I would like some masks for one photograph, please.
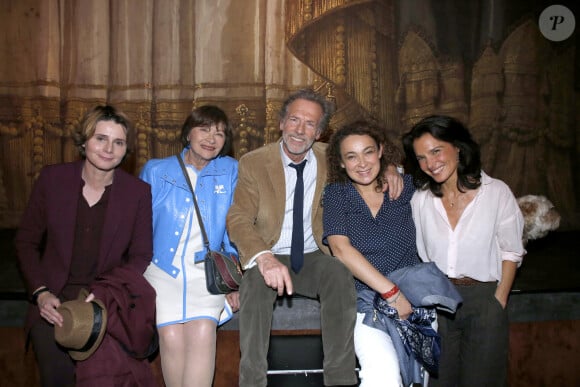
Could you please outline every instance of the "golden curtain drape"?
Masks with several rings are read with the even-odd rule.
[[[322,87],[323,81],[289,53],[284,42],[285,10],[284,1],[234,0],[3,0],[0,5],[0,20],[2,30],[0,74],[0,227],[13,227],[17,225],[34,180],[42,166],[75,159],[77,155],[71,137],[71,132],[86,109],[96,104],[111,103],[125,111],[134,119],[138,133],[136,152],[124,167],[135,174],[149,158],[169,156],[179,149],[178,133],[186,116],[195,104],[215,103],[224,109],[232,121],[236,137],[234,156],[238,157],[248,151],[278,138],[277,110],[289,90],[311,85]]]
[[[0,227],[16,227],[36,176],[42,166],[77,158],[70,134],[85,110],[96,103],[116,104],[136,121],[139,144],[124,168],[136,173],[149,158],[169,156],[179,149],[177,138],[183,120],[195,104],[215,103],[225,109],[234,124],[236,157],[279,137],[277,112],[288,91],[310,85],[336,101],[338,111],[330,124],[334,127],[361,117],[383,124],[390,138],[398,141],[401,134],[420,118],[431,113],[450,114],[468,123],[482,147],[485,171],[509,184],[517,196],[529,193],[547,195],[563,214],[563,227],[580,228],[580,137],[576,32],[567,44],[552,44],[541,38],[534,17],[524,0],[479,0],[471,2],[456,0],[18,0],[3,0],[0,4],[1,41],[0,59]]]

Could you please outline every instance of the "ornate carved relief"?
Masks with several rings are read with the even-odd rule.
[[[540,98],[540,91],[542,82],[541,65],[539,61],[539,52],[542,51],[541,42],[537,28],[529,21],[518,28],[508,37],[501,48],[500,55],[503,60],[503,69],[505,76],[505,85],[503,103],[502,131],[504,136],[514,141],[521,143],[536,140],[541,136],[541,126],[538,120],[542,102]],[[536,107],[530,110],[532,106]]]
[[[482,55],[474,65],[472,72],[471,89],[471,110],[469,126],[476,141],[480,144],[482,151],[483,165],[486,170],[491,171],[494,165],[493,163],[496,157],[497,147],[497,143],[499,134],[500,118],[502,113],[501,100],[503,95],[504,83],[501,58],[495,52],[489,44],[483,51]]]
[[[278,140],[280,136],[279,119],[279,112],[282,106],[282,103],[278,101],[267,101],[265,110],[266,114],[266,123],[264,131],[264,144],[272,143]]]
[[[414,31],[410,31],[405,38],[399,53],[399,63],[398,67],[400,80],[399,86],[396,93],[396,101],[401,110],[401,119],[404,126],[408,128],[425,116],[434,113],[438,104],[440,91],[439,76],[439,65],[433,51],[426,41]]]
[[[335,45],[334,50],[334,75],[332,78],[335,84],[340,87],[344,87],[346,83],[347,64],[346,61],[346,46],[345,33],[344,18],[337,18],[336,22],[334,40]]]
[[[151,157],[151,135],[153,131],[151,127],[150,118],[150,114],[147,114],[147,109],[143,106],[138,107],[138,118],[134,123],[136,134],[136,140],[135,149],[137,169],[140,170]]]
[[[369,0],[327,0],[323,1],[315,0],[286,0],[286,12],[287,16],[286,29],[286,36],[292,38],[297,35],[299,31],[303,29],[307,25],[324,15],[343,8],[346,6],[353,6],[359,4],[369,3]]]
[[[255,112],[251,111],[246,104],[241,104],[236,107],[237,118],[236,116],[237,126],[234,130],[236,140],[235,157],[238,158],[255,148],[255,144],[258,143],[263,144],[264,137],[260,130],[258,130],[256,123],[256,117]]]
[[[181,126],[177,126],[170,127],[166,127],[152,126],[150,129],[150,136],[151,140],[150,145],[154,146],[153,157],[165,157],[176,153],[182,149],[182,146],[179,139],[180,136]]]
[[[290,15],[287,27],[288,45],[291,51],[325,80],[334,85],[337,104],[337,111],[332,122],[345,123],[364,118],[381,123],[393,132],[398,132],[398,123],[393,94],[397,81],[394,54],[396,50],[395,25],[393,21],[394,1],[312,1],[289,0],[287,4],[287,13],[297,12],[299,16]]]
[[[439,69],[440,87],[438,111],[442,114],[453,116],[466,124],[468,120],[468,110],[466,101],[464,81],[465,83],[465,73],[463,63],[456,61],[446,60],[440,62]]]

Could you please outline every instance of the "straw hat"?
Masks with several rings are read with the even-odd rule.
[[[87,290],[82,288],[77,299],[65,302],[56,310],[62,315],[63,319],[62,328],[55,324],[55,341],[67,350],[72,359],[80,361],[88,358],[94,353],[101,343],[105,333],[107,324],[107,311],[104,304],[99,300],[94,300],[91,302],[84,302],[88,294]]]

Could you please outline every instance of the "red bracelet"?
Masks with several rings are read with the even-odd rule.
[[[397,285],[395,285],[392,289],[385,293],[381,294],[381,297],[385,300],[386,300],[391,297],[398,293],[400,289],[399,289]]]

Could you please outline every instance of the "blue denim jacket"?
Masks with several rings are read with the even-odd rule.
[[[151,185],[153,206],[153,241],[154,253],[152,262],[175,279],[179,273],[179,269],[172,264],[182,233],[185,232],[186,217],[190,209],[194,210],[191,193],[176,156],[171,156],[163,159],[153,159],[147,162],[141,171],[140,178]],[[230,241],[226,231],[226,216],[233,199],[233,195],[238,176],[238,164],[236,160],[227,156],[215,158],[199,172],[196,184],[194,188],[201,215],[209,241],[211,250],[220,250],[237,255],[237,251]],[[194,259],[197,263],[203,260],[206,250],[196,251]],[[180,153],[184,159],[187,147]]]
[[[429,262],[401,268],[386,276],[397,285],[413,307],[413,315],[409,318],[408,322],[415,320],[425,322],[428,316],[428,308],[433,308],[455,313],[462,299],[455,287],[433,262]],[[389,334],[396,350],[404,386],[414,383],[422,383],[421,366],[419,362],[406,347],[401,337],[401,327],[394,320],[392,314],[385,314],[384,308],[378,308],[376,302],[377,292],[365,290],[358,292],[357,303],[357,312],[365,314],[363,324],[379,329]],[[428,336],[436,336],[435,332],[428,332],[432,329],[419,325],[415,328]],[[438,348],[433,348],[434,352],[438,352]]]

